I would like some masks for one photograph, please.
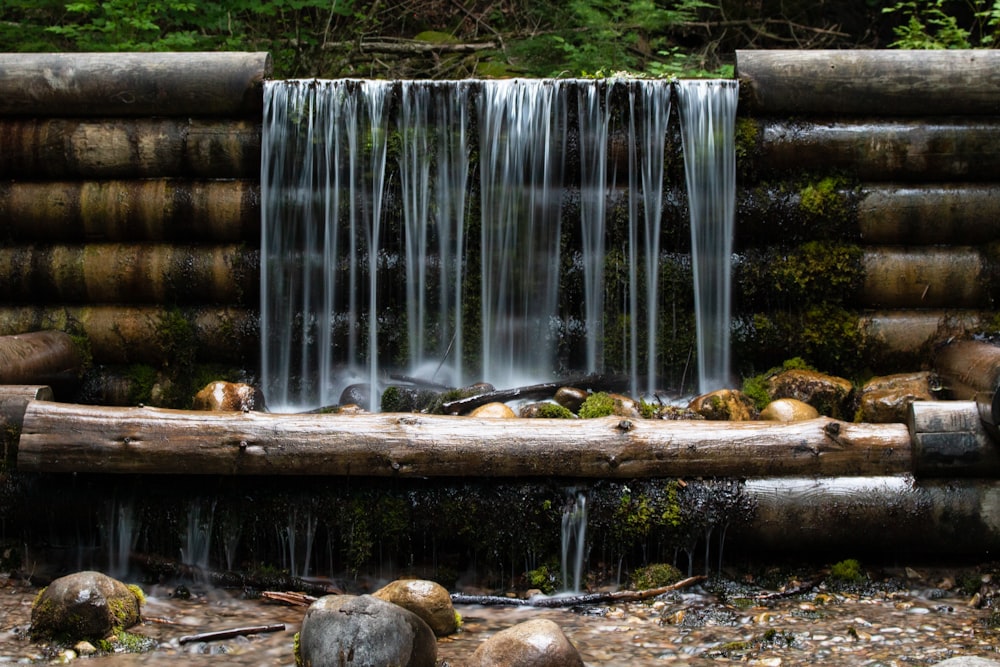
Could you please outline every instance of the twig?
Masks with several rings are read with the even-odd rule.
[[[319,598],[303,593],[293,592],[265,591],[260,594],[263,599],[288,605],[289,606],[309,606]]]
[[[705,576],[700,575],[688,578],[671,585],[638,591],[624,591],[552,597],[540,597],[528,599],[510,598],[499,596],[482,596],[455,594],[451,596],[453,604],[477,604],[487,606],[525,606],[530,607],[553,608],[612,602],[632,602],[646,600],[670,592],[688,587],[705,580]]]
[[[285,624],[276,624],[274,625],[250,626],[227,630],[203,633],[192,635],[183,636],[178,639],[179,644],[198,642],[214,641],[233,638],[241,635],[280,632],[285,630]]]

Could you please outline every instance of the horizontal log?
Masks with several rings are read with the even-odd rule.
[[[26,410],[18,454],[18,469],[25,471],[190,474],[344,475],[386,477],[506,477],[539,476],[613,478],[669,476],[837,475],[905,473],[911,469],[909,436],[903,424],[851,424],[826,418],[779,424],[768,422],[694,422],[609,418],[573,420],[514,420],[404,414],[324,415],[195,412],[152,408],[115,408],[33,401]]]
[[[863,314],[859,320],[859,325],[866,338],[873,344],[884,357],[895,360],[897,368],[907,364],[914,368],[926,362],[935,346],[953,337],[963,337],[980,330],[992,316],[989,312],[970,310],[883,310]]]
[[[261,128],[259,120],[227,120],[154,118],[89,120],[54,118],[50,119],[0,119],[0,177],[20,179],[101,179],[167,177],[224,178],[258,178],[260,170]]]
[[[924,184],[919,186],[902,184],[864,184],[857,207],[858,227],[862,241],[871,244],[957,244],[970,245],[990,242],[1000,236],[1000,187],[994,184]]]
[[[945,389],[951,397],[960,400],[973,400],[978,405],[980,418],[995,431],[1000,424],[1000,347],[986,341],[966,340],[955,340],[937,350],[933,360],[935,370],[938,374]]]
[[[43,240],[47,242],[109,241],[258,242],[260,235],[260,192],[257,180],[214,180],[146,179],[142,180],[69,181],[38,182],[34,181],[12,181],[0,183],[0,226],[9,238],[22,241]]]
[[[0,456],[0,462],[7,466],[12,466],[15,462],[16,449],[23,421],[23,417],[28,403],[33,400],[54,401],[54,393],[49,386],[41,385],[0,385]]]
[[[259,252],[240,245],[101,244],[94,243],[85,245],[19,246],[0,248],[0,274],[6,278],[0,285],[0,300],[15,303],[156,303],[220,303],[229,305],[256,304],[259,298]]]
[[[956,476],[995,477],[1000,473],[1000,448],[987,431],[975,401],[916,401],[910,404],[908,423],[913,449],[915,474],[924,477],[952,477]]]
[[[865,249],[862,260],[864,282],[858,298],[861,306],[880,308],[960,308],[989,307],[991,300],[988,279],[990,272],[989,264],[977,248],[966,247],[880,247]]]
[[[160,52],[156,53],[34,53],[0,54],[0,115],[43,116],[242,116],[259,115],[262,109],[263,81],[273,72],[269,53],[205,52]]]
[[[941,50],[937,51],[853,50],[736,50],[736,74],[740,81],[742,97],[749,112],[761,114],[856,114],[901,115],[1000,114],[1000,53],[989,50]]]
[[[77,345],[67,333],[54,330],[44,330],[12,335],[0,335],[0,385],[33,385],[61,383],[73,378],[78,378],[82,368],[82,357]]]
[[[202,360],[241,364],[249,369],[257,363],[259,336],[257,313],[253,310],[219,306],[194,307],[181,309],[167,306],[6,306],[0,306],[0,335],[47,329],[73,332],[84,340],[90,351],[95,364],[118,364],[147,363],[159,366],[172,361],[179,355],[193,355]]]
[[[853,121],[790,121],[773,119],[761,121],[758,147],[753,158],[761,176],[807,170],[843,170],[861,180],[882,181],[951,181],[958,180],[975,182],[1000,180],[1000,119],[986,117],[979,119],[890,120],[879,118]]]

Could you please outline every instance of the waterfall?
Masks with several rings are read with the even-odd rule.
[[[664,372],[661,351],[668,331],[660,282],[671,82],[613,79],[605,80],[402,81],[266,81],[262,142],[261,379],[270,405],[276,412],[334,405],[349,384],[365,387],[354,395],[375,410],[388,373],[400,372],[454,386],[481,380],[500,386],[550,380],[559,374],[628,373],[633,394],[653,393]],[[693,193],[691,223],[704,218],[732,220],[732,204],[721,214],[719,189],[733,184],[708,172],[727,168],[723,163],[700,160],[728,149],[703,142],[732,136],[731,121],[713,109],[713,91],[735,92],[735,82],[691,85],[680,83],[688,184]],[[716,330],[729,315],[701,314],[699,364],[722,355],[721,342],[701,340],[703,330]],[[698,270],[711,263],[700,232],[692,232]],[[730,298],[709,296],[699,277],[699,308]],[[721,370],[706,370],[702,385],[727,377],[727,361]],[[708,239],[729,239],[731,232],[711,232]],[[627,184],[627,198],[610,196]],[[627,216],[612,209],[627,202]],[[709,285],[728,285],[728,274]]]
[[[735,116],[738,98],[738,82],[731,80],[682,80],[677,83],[687,186],[691,219],[692,263],[694,273],[699,381],[699,392],[703,393],[731,386],[730,363],[731,261],[735,207]]]
[[[583,493],[570,490],[567,505],[563,512],[561,530],[561,566],[563,582],[563,591],[573,593],[580,592],[582,575],[584,571],[585,544],[587,521],[587,496]]]

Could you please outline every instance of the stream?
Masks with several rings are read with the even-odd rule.
[[[989,573],[908,568],[881,572],[862,588],[820,585],[798,594],[782,595],[781,588],[795,587],[793,579],[779,587],[749,575],[717,580],[647,602],[569,609],[506,608],[458,605],[464,620],[462,631],[438,642],[440,665],[460,666],[482,641],[501,629],[532,618],[548,618],[560,625],[589,665],[657,665],[669,663],[696,665],[739,662],[762,665],[930,665],[958,654],[997,658],[998,616],[991,608],[992,585]],[[143,623],[131,631],[154,639],[158,645],[149,653],[93,656],[86,658],[86,665],[115,667],[196,664],[293,666],[292,641],[306,609],[240,597],[229,591],[191,588],[191,599],[177,599],[169,586],[148,587]],[[30,642],[26,637],[31,606],[38,589],[7,577],[0,582],[0,664],[48,663],[59,658],[59,650]],[[179,643],[181,637],[211,631],[268,624],[285,624],[285,631],[211,642]],[[970,575],[983,580],[980,595],[991,602],[980,608],[974,607],[968,585]]]

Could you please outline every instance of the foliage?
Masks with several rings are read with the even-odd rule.
[[[1000,0],[968,0],[962,3],[957,3],[950,0],[903,0],[883,9],[883,13],[901,15],[904,21],[892,30],[896,39],[889,46],[902,49],[947,49],[996,48],[1000,43]]]
[[[608,416],[614,414],[615,408],[615,402],[613,397],[605,392],[597,392],[588,396],[580,407],[579,414],[580,418],[595,418]]]
[[[864,573],[862,572],[860,563],[855,559],[847,559],[838,562],[831,566],[829,576],[832,579],[844,583],[857,583],[864,579]]]
[[[537,417],[542,418],[573,418],[574,416],[572,412],[564,406],[554,403],[546,403],[539,404],[538,409]]]
[[[632,572],[631,579],[631,588],[635,590],[646,590],[670,585],[675,583],[682,578],[682,574],[678,568],[673,565],[665,563],[653,563],[640,568]]]

